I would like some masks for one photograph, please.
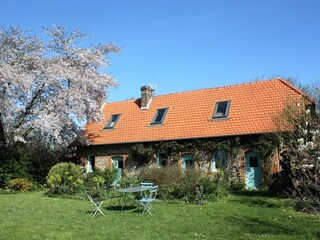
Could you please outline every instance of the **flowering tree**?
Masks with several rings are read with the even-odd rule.
[[[75,137],[79,128],[75,122],[85,122],[89,120],[95,121],[101,118],[98,106],[102,99],[106,98],[108,87],[117,85],[116,80],[111,76],[100,71],[109,66],[107,55],[114,52],[119,52],[119,48],[110,43],[104,45],[100,44],[87,48],[81,46],[81,40],[88,37],[77,30],[68,33],[66,28],[54,25],[52,29],[45,29],[45,38],[36,37],[32,32],[13,27],[0,30],[0,150],[14,145],[18,142],[26,142],[36,134],[55,142],[67,144]]]
[[[287,160],[285,166],[288,170],[291,182],[286,190],[289,195],[298,198],[298,206],[300,210],[318,213],[320,212],[320,133],[320,113],[314,109],[314,107],[309,100],[307,104],[291,105],[286,108],[281,116],[282,118],[281,130],[290,129],[292,131],[282,131],[281,136],[283,139],[283,157]],[[320,94],[316,92],[315,99],[319,99]]]

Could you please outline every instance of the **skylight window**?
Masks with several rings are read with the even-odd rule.
[[[121,114],[115,114],[111,115],[111,116],[104,128],[105,129],[110,129],[114,128],[114,127],[119,119]]]
[[[154,117],[152,122],[150,123],[153,124],[162,124],[162,123],[164,120],[166,114],[168,110],[168,108],[160,108],[162,109],[157,109],[157,111]]]
[[[221,102],[217,102],[215,108],[213,116],[213,119],[220,118],[226,118],[228,115],[228,113],[230,105],[230,101],[219,101]]]

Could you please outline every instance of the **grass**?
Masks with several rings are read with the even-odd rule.
[[[122,212],[116,209],[112,210],[103,208],[106,217],[98,214],[94,219],[90,214],[92,207],[88,201],[77,199],[55,198],[46,196],[43,192],[33,192],[5,195],[0,195],[0,239],[114,239],[167,239],[287,239],[320,239],[320,217],[296,212],[292,207],[292,202],[288,199],[282,199],[245,193],[233,195],[219,201],[205,204],[200,206],[181,202],[157,202],[154,206],[157,213],[153,216],[139,214],[141,209],[127,209]]]

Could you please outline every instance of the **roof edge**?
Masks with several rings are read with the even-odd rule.
[[[276,79],[278,80],[288,87],[290,88],[299,94],[304,96],[305,98],[311,102],[315,103],[315,100],[313,99],[308,95],[296,87],[294,86],[284,79],[280,78]]]
[[[268,132],[259,132],[253,133],[235,134],[226,135],[216,136],[209,136],[203,137],[203,136],[188,138],[183,138],[167,139],[149,140],[141,141],[123,142],[108,143],[92,144],[86,145],[82,147],[92,146],[96,146],[113,145],[129,144],[146,143],[156,142],[169,141],[191,140],[198,139],[221,138],[231,137],[242,136],[258,135],[265,134],[277,133],[277,131],[272,131]]]

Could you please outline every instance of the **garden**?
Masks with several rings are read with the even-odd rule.
[[[172,142],[160,146],[163,153],[172,159],[173,165],[140,170],[140,175],[127,176],[118,181],[116,169],[93,169],[93,173],[85,173],[73,148],[73,143],[77,141],[86,146],[89,139],[82,139],[82,123],[101,120],[102,116],[99,110],[101,101],[107,97],[107,88],[118,86],[112,75],[102,74],[98,70],[109,66],[109,59],[105,57],[119,52],[119,48],[111,43],[94,45],[90,48],[82,48],[77,44],[88,36],[77,30],[69,32],[62,25],[43,29],[47,35],[43,40],[29,32],[20,28],[1,29],[0,34],[1,65],[0,144],[0,239],[320,239],[320,190],[319,186],[320,164],[320,113],[314,106],[307,106],[306,110],[289,105],[279,117],[279,133],[270,139],[278,139],[276,146],[268,144],[275,142],[267,138],[249,143],[250,147],[260,146],[260,150],[269,150],[268,145],[281,149],[283,170],[275,180],[266,185],[269,189],[249,192],[244,190],[243,185],[237,176],[233,177],[229,167],[224,171],[213,174],[203,174],[193,169],[183,171],[177,167],[177,160],[172,153],[178,153],[182,147]],[[153,216],[141,213],[141,207],[125,208],[122,212],[117,203],[111,208],[107,206],[107,200],[101,207],[103,214],[91,215],[93,205],[89,202],[85,192],[89,191],[94,198],[106,198],[108,194],[117,195],[117,191],[106,192],[105,187],[113,183],[116,187],[139,186],[141,181],[147,181],[159,186],[157,198],[153,205],[156,212]],[[236,149],[237,142],[228,142],[205,145],[200,141],[195,141],[197,148],[186,146],[195,155],[211,156],[215,149]],[[143,145],[136,145],[135,154],[130,153],[131,163],[143,164],[150,160],[150,150]],[[319,99],[319,87],[316,91],[314,99]],[[203,147],[211,151],[204,151]],[[141,154],[147,157],[141,158]]]
[[[147,215],[141,215],[141,209],[128,209],[121,211],[117,209],[112,210],[103,205],[102,210],[106,216],[99,214],[95,217],[90,216],[92,206],[87,199],[80,197],[49,197],[43,190],[24,193],[10,194],[0,194],[1,207],[0,212],[0,230],[2,239],[318,239],[320,234],[320,216],[297,212],[294,208],[294,202],[289,199],[283,199],[266,195],[265,192],[239,192],[201,205],[187,203],[183,201],[168,201],[159,199],[153,206],[156,212],[153,216]]]
[[[320,237],[320,216],[296,211],[296,202],[292,199],[273,196],[266,190],[262,191],[244,191],[240,185],[228,184],[227,176],[222,173],[215,176],[204,176],[193,170],[183,172],[177,168],[159,168],[151,170],[145,172],[144,178],[130,177],[123,178],[118,183],[119,187],[131,185],[138,186],[142,180],[149,180],[159,185],[159,192],[156,201],[152,204],[156,214],[151,215],[147,214],[142,215],[142,206],[121,209],[116,201],[109,207],[107,199],[100,208],[105,216],[98,213],[95,217],[91,216],[93,206],[88,200],[84,190],[89,190],[98,197],[106,198],[106,192],[103,187],[115,181],[117,171],[107,169],[103,171],[97,169],[92,173],[85,175],[81,173],[81,169],[73,163],[59,163],[51,168],[47,177],[47,184],[46,188],[35,186],[25,179],[17,179],[10,181],[7,187],[0,192],[0,230],[2,239],[316,239]],[[112,190],[111,195],[116,195],[116,191]]]

